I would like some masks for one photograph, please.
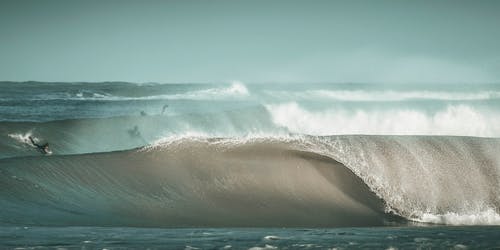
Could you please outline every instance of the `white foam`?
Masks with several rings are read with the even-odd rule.
[[[19,142],[19,143],[26,144],[30,144],[31,146],[31,143],[29,139],[29,137],[32,137],[32,131],[29,131],[25,133],[18,133],[8,134],[9,137]]]
[[[316,142],[311,142],[313,151],[329,156],[344,164],[363,180],[377,195],[386,202],[386,212],[393,212],[411,220],[427,223],[455,225],[500,225],[500,217],[498,207],[498,178],[500,159],[496,150],[500,144],[499,139],[484,139],[461,137],[413,137],[369,136],[340,136],[338,137],[317,137]]]
[[[268,235],[270,236],[266,236],[265,235],[264,240],[274,241],[275,240],[279,240],[280,238],[278,236]]]
[[[279,249],[275,246],[274,246],[266,244],[264,247],[260,247],[256,246],[248,249],[249,250],[264,250]]]
[[[500,225],[500,215],[493,209],[489,209],[475,213],[461,214],[452,212],[448,212],[444,214],[439,214],[425,213],[420,216],[420,218],[415,219],[416,221],[430,223],[438,224],[457,225]]]
[[[248,95],[249,93],[248,89],[247,88],[244,84],[243,82],[239,81],[233,81],[231,84],[231,85],[227,90],[228,93],[242,95]]]
[[[181,134],[174,134],[161,137],[150,144],[140,149],[140,151],[149,151],[168,147],[172,145],[178,145],[185,141],[208,143],[215,145],[228,146],[242,145],[253,142],[266,141],[278,141],[282,142],[301,141],[305,139],[304,135],[296,134],[283,134],[261,133],[249,133],[243,136],[231,137],[207,133],[199,131],[190,130]],[[214,138],[218,138],[215,141]]]
[[[106,93],[99,93],[88,91],[81,91],[75,94],[64,93],[46,94],[35,96],[29,100],[97,100],[112,101],[135,100],[176,100],[180,99],[199,100],[213,100],[222,99],[241,98],[251,95],[245,84],[239,81],[233,81],[230,86],[204,89],[200,90],[189,91],[185,93],[173,94],[166,94],[147,96],[136,97],[128,96],[116,96]],[[4,99],[8,101],[13,99]]]
[[[409,109],[396,109],[380,111],[359,110],[351,111],[340,109],[331,109],[320,111],[310,111],[303,108],[295,102],[275,105],[266,105],[266,109],[271,114],[272,120],[277,126],[286,127],[291,133],[302,133],[314,135],[359,134],[409,135],[456,135],[465,136],[496,137],[500,136],[500,113],[493,111],[481,111],[466,105],[451,105],[434,113],[427,113],[422,111]]]
[[[197,90],[184,93],[176,94],[168,94],[138,97],[111,96],[107,95],[99,94],[95,93],[92,97],[82,98],[90,100],[92,99],[103,100],[176,100],[180,99],[199,100],[212,100],[223,99],[240,98],[248,96],[249,92],[247,88],[243,83],[238,81],[233,81],[229,87],[209,88],[210,89]]]
[[[194,141],[201,141],[205,142],[210,138],[211,138],[210,134],[198,131],[189,131],[182,134],[175,134],[161,137],[148,145],[142,148],[141,151],[149,151],[163,148],[167,147],[171,145],[174,145],[187,139]]]

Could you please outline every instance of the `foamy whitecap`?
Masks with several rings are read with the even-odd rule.
[[[228,87],[212,88],[192,91],[184,93],[174,94],[168,94],[158,95],[139,97],[130,97],[108,96],[99,96],[99,99],[112,100],[172,100],[186,99],[193,100],[210,100],[225,99],[240,98],[248,96],[249,92],[245,85],[241,82],[235,81]]]
[[[218,88],[213,88],[202,90],[194,91],[183,94],[173,95],[169,96],[169,98],[174,99],[215,99],[220,98],[243,97],[249,95],[249,91],[243,83],[238,81],[230,83],[232,84],[228,87]]]
[[[490,208],[486,210],[474,213],[462,213],[448,212],[443,214],[439,214],[425,213],[415,220],[421,222],[432,223],[436,224],[457,225],[500,225],[500,216],[495,210]]]
[[[339,108],[317,111],[309,111],[295,102],[265,106],[271,115],[274,123],[279,126],[287,128],[290,132],[317,135],[356,134],[413,135],[450,135],[492,137],[500,136],[500,113],[488,110],[483,111],[466,105],[451,105],[444,109],[431,113],[411,109],[367,110],[360,109],[353,111],[344,110]]]
[[[32,144],[31,143],[29,139],[32,135],[32,131],[29,131],[25,133],[18,133],[8,134],[9,137],[15,140],[20,143]]]
[[[275,240],[279,240],[280,238],[280,237],[272,235],[268,235],[270,236],[266,236],[265,235],[264,240],[274,241]]]
[[[249,92],[245,85],[240,81],[233,81],[228,89],[228,92],[231,93],[242,95],[248,95],[249,93]]]
[[[261,247],[257,246],[249,248],[249,250],[267,250],[278,249],[277,247],[272,245],[266,244],[264,245],[266,246]]]

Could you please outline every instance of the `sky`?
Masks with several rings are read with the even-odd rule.
[[[0,80],[17,81],[116,81],[178,83],[191,82],[226,82],[238,80],[244,82],[341,82],[390,83],[500,83],[500,1],[475,0],[448,0],[410,1],[404,0],[298,1],[290,0],[220,1],[214,0],[146,1],[75,1],[71,0],[17,1],[1,0],[0,5]]]

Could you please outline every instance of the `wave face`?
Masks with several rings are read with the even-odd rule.
[[[343,163],[367,183],[374,192],[386,202],[388,211],[392,211],[410,220],[431,223],[461,225],[500,225],[500,158],[497,153],[500,146],[500,139],[461,137],[425,136],[340,136],[316,138],[312,144],[316,151],[334,158]]]
[[[2,187],[0,191],[3,211],[0,217],[3,223],[46,225],[156,226],[174,227],[184,226],[343,226],[382,225],[385,218],[382,201],[354,174],[335,160],[315,153],[295,150],[289,143],[275,142],[247,143],[229,146],[227,140],[180,140],[172,143],[165,147],[145,150],[83,155],[5,159],[0,162]]]
[[[298,136],[283,138],[224,139],[189,138],[167,141],[136,150],[78,155],[39,157],[21,157],[0,160],[0,193],[3,211],[0,220],[6,224],[56,225],[184,226],[373,226],[402,221],[399,217],[413,221],[446,224],[500,224],[500,159],[496,153],[500,143],[498,139],[458,137],[360,136],[332,136],[328,137]]]

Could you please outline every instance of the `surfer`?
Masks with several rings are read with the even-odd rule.
[[[139,131],[138,126],[134,126],[134,128],[133,129],[129,129],[128,132],[131,137],[139,137],[141,136]]]
[[[50,154],[51,152],[49,148],[49,143],[46,143],[42,145],[36,143],[30,135],[29,138],[32,144],[37,147],[38,150],[43,154]]]
[[[131,129],[127,130],[128,133],[131,138],[138,139],[142,141],[143,143],[147,144],[147,142],[142,136],[137,125],[132,128],[134,129]]]
[[[162,109],[161,115],[162,114],[163,115],[165,111],[168,106],[169,105],[165,104]]]

